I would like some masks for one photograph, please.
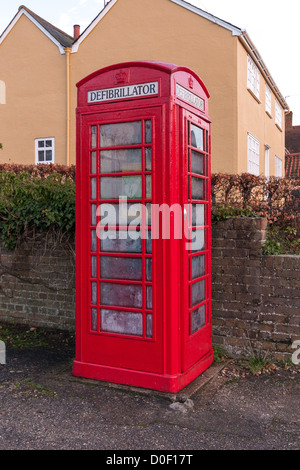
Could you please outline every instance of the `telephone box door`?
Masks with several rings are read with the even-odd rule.
[[[162,320],[162,272],[156,268],[161,257],[159,240],[151,240],[151,203],[160,203],[162,170],[161,153],[161,107],[121,111],[83,116],[82,127],[83,136],[81,140],[82,198],[86,203],[81,215],[82,258],[89,261],[82,264],[81,278],[82,300],[82,333],[81,353],[83,363],[98,364],[100,359],[103,366],[156,373],[163,373]]]
[[[184,328],[182,353],[183,371],[188,369],[211,353],[212,347],[211,304],[211,289],[210,278],[211,270],[210,266],[211,260],[210,253],[211,237],[210,228],[211,224],[210,205],[210,148],[209,125],[206,121],[183,109],[181,113],[182,143],[183,148],[182,155],[182,174],[185,175],[182,188],[183,204],[186,208],[185,227],[183,243],[183,254],[182,287],[183,285],[182,310]]]

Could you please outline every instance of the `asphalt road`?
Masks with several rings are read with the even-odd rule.
[[[104,383],[76,379],[71,373],[74,345],[70,342],[61,341],[55,347],[17,350],[7,348],[7,365],[0,365],[0,450],[91,450],[116,451],[110,455],[117,456],[123,450],[174,451],[189,455],[195,450],[300,450],[300,420],[299,415],[300,379],[299,370],[279,368],[255,376],[234,362],[230,363],[209,382],[191,397],[191,407],[179,407],[176,411],[170,407],[172,403],[168,397],[121,388],[114,388]]]

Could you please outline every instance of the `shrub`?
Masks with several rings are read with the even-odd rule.
[[[230,175],[219,173],[212,176],[212,187],[213,219],[228,218],[228,214],[237,215],[247,215],[247,213],[262,216],[267,218],[269,227],[267,244],[265,247],[265,251],[270,254],[284,253],[288,252],[293,253],[300,253],[300,180],[293,180],[285,178],[278,178],[272,177],[268,179],[246,173],[239,175]]]
[[[15,248],[17,242],[24,234],[34,230],[41,232],[47,232],[53,228],[59,230],[64,233],[74,236],[75,228],[75,184],[72,177],[56,173],[52,173],[46,176],[48,177],[34,176],[28,172],[15,172],[10,171],[0,173],[0,228],[1,236],[4,246],[11,250]]]

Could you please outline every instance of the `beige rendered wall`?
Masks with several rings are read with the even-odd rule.
[[[211,94],[210,105],[210,113],[212,121],[212,172],[223,171],[232,172],[236,171],[237,127],[236,117],[237,101],[236,97],[237,81],[236,64],[237,58],[236,41],[231,32],[167,0],[119,0],[111,9],[92,32],[81,44],[77,53],[71,55],[72,120],[71,124],[72,134],[71,161],[75,163],[75,112],[77,96],[76,83],[89,74],[111,64],[128,61],[143,60],[153,60],[169,62],[190,67],[201,77]]]
[[[261,73],[260,78],[260,102],[251,94],[247,88],[247,73],[248,53],[238,39],[238,169],[238,173],[248,172],[247,163],[248,133],[252,134],[260,143],[260,174],[265,174],[265,145],[270,146],[270,176],[275,176],[275,155],[282,159],[283,167],[283,171],[285,164],[284,157],[285,135],[285,122],[282,110],[282,131],[275,124],[275,96],[272,91],[272,118],[265,111],[265,78]]]
[[[3,145],[3,150],[0,150],[0,162],[35,164],[35,138],[55,137],[55,143],[56,163],[66,164],[66,56],[60,54],[58,47],[52,42],[27,18],[23,15],[0,46],[0,79],[6,83],[6,104],[0,104],[0,141]]]

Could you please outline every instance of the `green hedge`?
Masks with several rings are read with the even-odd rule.
[[[55,173],[50,174],[47,178],[35,177],[26,172],[15,174],[11,172],[0,172],[0,228],[1,238],[5,247],[11,250],[15,248],[18,240],[27,232],[33,230],[41,232],[47,232],[52,228],[62,230],[60,231],[74,237],[75,231],[75,182],[71,179],[67,178],[63,175]]]

